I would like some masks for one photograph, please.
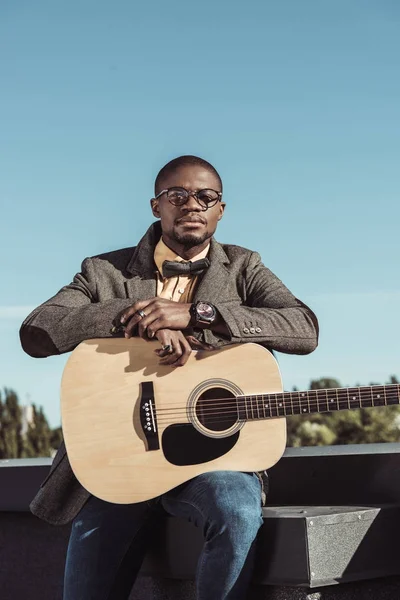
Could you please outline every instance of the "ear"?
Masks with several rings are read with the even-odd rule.
[[[159,206],[158,199],[152,198],[150,201],[152,212],[154,217],[155,216],[156,218],[160,218]]]
[[[226,204],[222,202],[220,202],[219,205],[219,212],[218,221],[220,221],[221,220],[224,213],[225,208]]]

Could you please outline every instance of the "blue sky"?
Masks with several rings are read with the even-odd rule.
[[[179,0],[138,2],[61,1],[2,2],[0,8],[0,199],[1,209],[0,386],[16,389],[22,401],[42,404],[52,425],[59,424],[59,382],[67,356],[37,360],[24,355],[18,343],[18,326],[27,313],[71,280],[85,256],[135,244],[152,220],[149,205],[154,178],[161,166],[179,154],[196,154],[212,162],[222,175],[227,208],[216,239],[258,250],[266,263],[293,292],[316,311],[321,323],[321,341],[317,351],[306,357],[278,355],[285,387],[306,387],[312,378],[334,376],[344,385],[386,381],[391,373],[400,375],[399,165],[400,161],[400,5],[394,0],[313,0],[185,2]]]

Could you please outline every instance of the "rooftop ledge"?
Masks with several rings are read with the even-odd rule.
[[[369,444],[355,444],[293,448],[286,448],[282,458],[288,458],[308,456],[339,456],[373,454],[391,454],[400,453],[400,443],[373,443]],[[5,467],[10,466],[14,467],[25,466],[50,466],[52,462],[52,458],[46,457],[40,457],[36,458],[10,459],[0,459],[0,467]]]
[[[288,448],[279,462],[269,470],[270,488],[263,526],[258,537],[257,560],[251,599],[286,600],[394,600],[400,596],[400,443]],[[0,563],[4,567],[0,576],[1,599],[61,600],[63,567],[70,526],[54,527],[40,521],[29,513],[29,504],[53,462],[49,457],[28,459],[5,459],[0,461]],[[190,600],[195,598],[194,577],[198,557],[203,543],[201,532],[190,524],[170,517],[157,534],[156,542],[146,558],[139,581],[129,600]]]
[[[300,504],[319,505],[330,504],[341,505],[354,504],[400,502],[400,443],[379,443],[354,445],[287,448],[281,460],[269,470],[270,479],[269,504],[276,505],[296,505]],[[0,459],[0,510],[14,511],[29,510],[29,504],[49,470],[52,459],[44,457],[28,459]]]

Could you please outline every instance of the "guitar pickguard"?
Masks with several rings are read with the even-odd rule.
[[[238,440],[240,432],[233,433],[231,436],[220,438],[211,438],[204,435],[198,431],[190,424],[173,424],[165,429],[162,436],[162,449],[165,457],[172,465],[183,466],[201,464],[218,458],[226,454],[234,447]]]

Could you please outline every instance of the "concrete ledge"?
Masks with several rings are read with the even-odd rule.
[[[268,503],[275,505],[356,505],[394,503],[400,502],[400,443],[337,446],[330,446],[287,449],[279,462],[269,470],[271,483]],[[30,502],[49,470],[52,460],[48,458],[37,458],[33,459],[12,459],[0,460],[0,510],[20,511],[28,511]]]

